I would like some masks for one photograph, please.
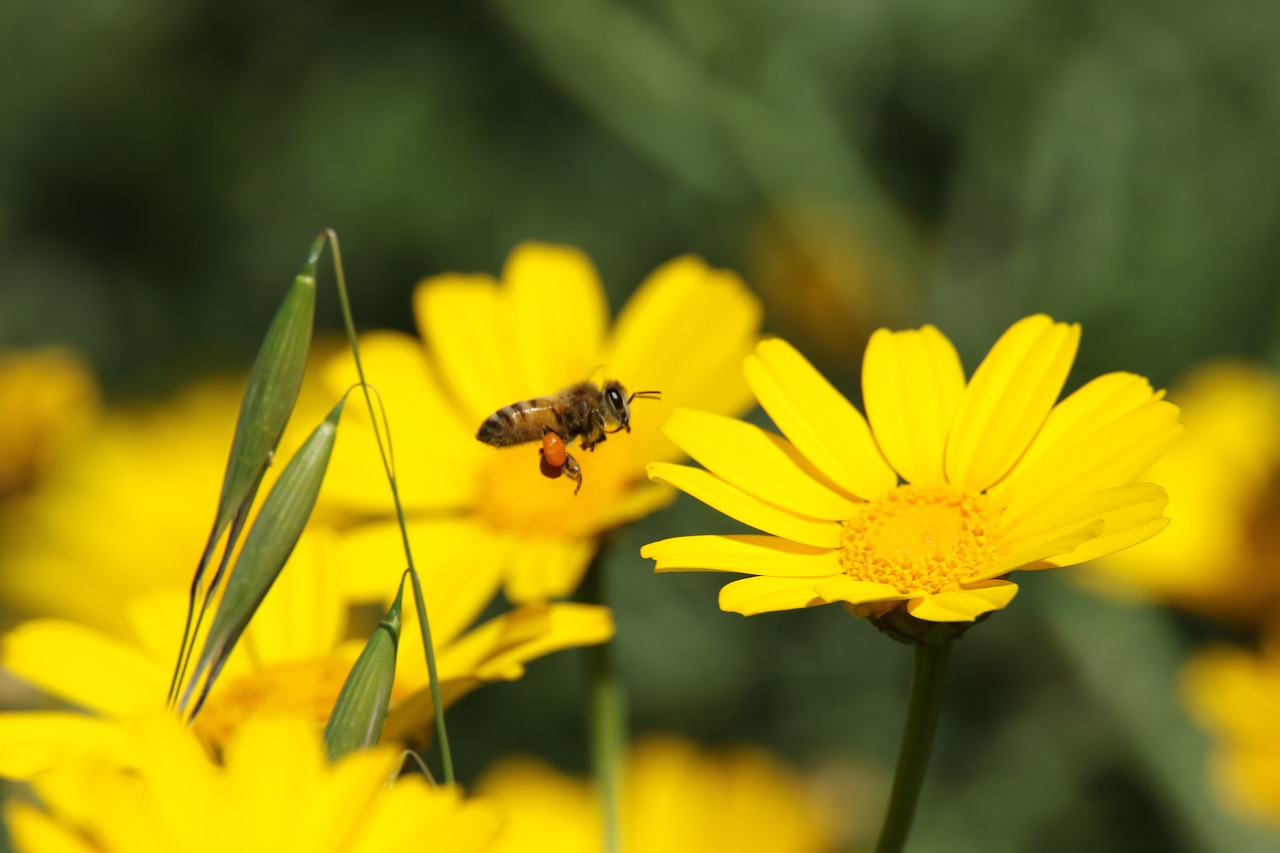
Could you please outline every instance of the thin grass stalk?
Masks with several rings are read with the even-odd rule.
[[[389,428],[384,443],[373,401],[360,356],[337,235],[331,228],[322,233],[330,242],[333,254],[336,278],[345,331],[352,351],[361,388],[369,410],[380,455],[392,494],[408,570],[412,583],[429,678],[435,720],[436,734],[440,747],[442,767],[445,784],[454,784],[454,770],[444,717],[444,711],[434,650],[420,579],[413,560],[404,511],[398,489]]]

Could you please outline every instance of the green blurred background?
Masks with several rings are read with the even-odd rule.
[[[958,344],[969,370],[1008,322],[1038,310],[1085,326],[1073,385],[1104,370],[1131,369],[1167,386],[1198,360],[1225,352],[1267,358],[1280,353],[1280,190],[1280,6],[1268,0],[954,4],[935,0],[636,2],[494,0],[484,3],[7,1],[0,13],[0,347],[71,343],[90,358],[114,401],[161,394],[212,370],[247,367],[275,305],[320,227],[339,231],[360,325],[410,329],[409,292],[420,277],[448,270],[497,272],[514,243],[529,238],[578,244],[599,264],[615,310],[644,274],[684,251],[741,272],[766,301],[766,331],[789,336],[855,398],[859,356],[871,328],[935,322]],[[958,646],[937,751],[912,850],[1265,850],[1265,844],[1207,811],[1201,740],[1177,707],[1173,669],[1197,628],[1155,611],[1096,604],[1045,575],[1026,582],[1021,599]],[[750,738],[843,780],[869,778],[863,809],[849,808],[855,837],[873,831],[898,739],[910,654],[834,607],[744,619],[716,611],[714,576],[651,576],[637,546],[665,535],[730,529],[726,522],[684,499],[618,539],[606,567],[621,630],[617,643],[637,729],[678,729],[714,743]],[[449,715],[464,777],[512,749],[536,750],[571,768],[585,766],[578,657],[569,652],[535,664],[525,681],[481,690]],[[323,288],[320,322],[336,327],[336,299]]]

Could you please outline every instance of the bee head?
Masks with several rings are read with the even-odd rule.
[[[616,428],[607,432],[617,432],[621,430],[630,431],[629,422],[630,418],[629,405],[631,401],[638,398],[645,399],[656,399],[660,397],[660,391],[646,391],[634,392],[628,396],[623,386],[616,380],[610,380],[602,387],[602,398],[607,422],[617,424]]]

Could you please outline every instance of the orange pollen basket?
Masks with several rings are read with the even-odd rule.
[[[842,523],[840,559],[844,571],[851,579],[892,585],[903,595],[917,592],[937,593],[966,581],[975,580],[992,561],[999,543],[1001,509],[985,495],[965,492],[946,486],[919,486],[901,485],[877,500],[862,505],[856,515]]]

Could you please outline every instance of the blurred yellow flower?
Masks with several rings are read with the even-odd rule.
[[[210,528],[244,380],[218,379],[198,383],[166,403],[109,411],[30,493],[5,505],[0,517],[0,595],[8,605],[34,617],[2,638],[0,660],[10,671],[60,699],[113,718],[146,714],[162,706],[179,644],[192,572]],[[322,725],[365,637],[350,638],[349,612],[353,604],[393,595],[405,560],[396,547],[370,555],[358,535],[339,540],[329,529],[311,526],[242,639],[195,726],[208,744],[217,748],[244,718],[265,710],[305,713]],[[438,546],[418,559],[448,703],[484,683],[519,678],[525,662],[562,648],[604,642],[612,636],[612,618],[607,608],[567,605],[520,608],[471,628],[499,588],[497,575],[469,571],[471,554]],[[389,737],[420,736],[432,717],[420,636],[412,606],[406,614]],[[79,721],[55,714],[33,718],[0,714],[0,740],[13,744],[12,762],[32,766],[58,753],[58,740]],[[328,409],[333,397],[307,382],[278,455],[285,459]],[[375,461],[365,475],[379,481],[384,475]],[[348,440],[340,425],[338,445]]]
[[[709,753],[684,740],[663,735],[638,742],[627,761],[622,782],[620,849],[632,853],[704,853],[711,850],[754,851],[773,853],[815,853],[837,849],[832,820],[795,775],[761,749],[742,748],[719,755]],[[493,768],[477,783],[477,794],[493,803],[504,815],[504,830],[493,850],[503,853],[532,853],[545,850],[560,853],[594,853],[602,849],[601,813],[587,781],[566,776],[535,759],[510,759]]]
[[[71,352],[59,348],[23,351],[0,351],[0,499],[29,488],[54,462],[97,419],[100,403],[96,381],[85,364]]]
[[[305,536],[243,636],[195,722],[195,731],[210,748],[218,751],[247,719],[266,714],[288,713],[307,717],[318,730],[325,723],[348,671],[363,646],[364,638],[347,640],[350,597],[328,531],[311,529]],[[134,626],[130,641],[67,620],[39,619],[21,624],[0,640],[0,661],[8,670],[58,698],[108,718],[138,718],[162,709],[185,612],[185,595],[162,591],[118,604]],[[606,642],[613,634],[612,617],[607,608],[580,604],[528,605],[467,630],[496,591],[491,583],[476,582],[453,561],[427,561],[422,572],[444,698],[448,706],[482,684],[521,677],[526,662],[562,648]],[[102,731],[86,727],[81,713],[56,712],[0,713],[0,775],[25,779],[64,758],[67,742],[84,744]],[[383,739],[423,738],[433,715],[416,616],[407,606],[391,706]],[[112,752],[109,744],[88,743],[84,749]]]
[[[720,607],[745,614],[842,602],[857,616],[885,617],[904,608],[912,617],[933,622],[966,622],[1009,603],[1018,587],[1002,577],[1013,571],[1073,565],[1130,546],[1164,529],[1165,491],[1157,485],[1133,482],[1181,433],[1177,410],[1139,376],[1117,372],[1097,378],[1055,405],[1077,351],[1080,329],[1037,314],[1017,322],[1000,338],[967,384],[955,347],[933,326],[905,332],[876,331],[869,341],[863,367],[863,391],[869,422],[790,345],[781,339],[763,340],[746,362],[746,375],[758,400],[787,438],[723,416],[688,410],[675,411],[664,430],[706,470],[662,463],[649,466],[650,478],[672,485],[769,535],[690,536],[648,544],[640,553],[657,561],[657,571],[711,570],[755,575],[721,588]]]
[[[759,303],[733,273],[711,269],[697,258],[681,257],[660,267],[636,290],[610,330],[604,289],[588,257],[571,247],[524,243],[511,252],[500,282],[486,275],[447,274],[424,280],[414,295],[421,340],[391,332],[374,332],[360,339],[366,373],[383,394],[392,430],[398,472],[416,554],[440,548],[470,554],[469,571],[499,575],[512,601],[535,601],[567,595],[576,588],[605,530],[641,517],[670,501],[670,490],[643,481],[644,464],[651,459],[678,459],[678,451],[657,429],[671,406],[696,404],[713,411],[735,413],[748,407],[751,395],[737,367],[755,341],[760,320]],[[475,439],[484,418],[512,402],[548,395],[596,375],[620,380],[629,390],[661,390],[662,400],[635,402],[631,433],[614,436],[590,453],[577,453],[584,483],[576,496],[572,482],[541,475],[538,444],[496,449]],[[390,519],[386,484],[368,473],[378,465],[374,447],[366,414],[352,410],[344,419],[345,437],[335,450],[326,500],[344,509],[384,516],[359,530],[364,544],[377,549],[380,541],[398,542],[399,531]],[[329,371],[331,388],[345,388],[356,379],[349,359],[341,359]]]
[[[47,811],[15,798],[6,804],[6,820],[15,850],[117,853],[223,853],[227,851],[363,852],[407,850],[429,838],[434,850],[487,851],[498,827],[494,811],[483,804],[463,801],[456,789],[431,788],[418,775],[387,784],[401,761],[399,750],[389,747],[351,754],[330,767],[318,735],[308,721],[285,717],[247,723],[226,746],[224,766],[212,763],[197,740],[173,720],[161,715],[119,727],[119,741],[131,757],[128,771],[115,764],[72,762],[47,771],[32,783]]]
[[[199,382],[164,402],[113,409],[105,413],[29,494],[0,508],[0,599],[20,615],[60,616],[126,637],[132,630],[120,602],[164,589],[186,594],[213,517],[245,380],[221,378]],[[305,389],[292,424],[281,444],[280,458],[285,460],[334,402]],[[283,466],[277,464],[267,476],[274,477]]]
[[[1183,673],[1183,692],[1194,713],[1213,736],[1215,743],[1213,770],[1221,795],[1236,812],[1280,827],[1280,733],[1275,725],[1280,716],[1280,645],[1273,643],[1260,654],[1222,647],[1198,653],[1188,664]]]
[[[1145,477],[1164,484],[1173,498],[1177,521],[1167,533],[1140,546],[1091,565],[1079,578],[1091,587],[1113,595],[1152,599],[1226,619],[1252,622],[1280,616],[1280,377],[1259,366],[1239,362],[1216,362],[1197,369],[1171,395],[1181,409],[1190,433],[1151,467]]]

